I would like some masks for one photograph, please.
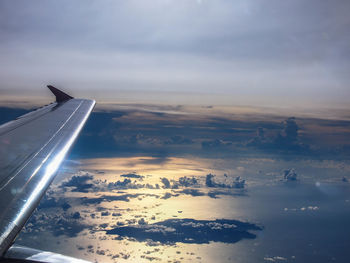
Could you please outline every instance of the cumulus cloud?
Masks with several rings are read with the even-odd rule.
[[[237,176],[234,181],[232,187],[233,188],[239,188],[237,189],[243,188],[245,187],[245,183],[246,181],[240,178],[242,177],[238,176]]]
[[[214,175],[212,174],[207,174],[206,177],[206,186],[209,187],[215,187],[215,183],[213,181]]]
[[[283,171],[283,176],[284,180],[289,181],[296,181],[299,179],[297,178],[298,176],[294,169],[287,169]]]
[[[101,214],[101,216],[108,216],[111,214],[107,211],[102,211]]]
[[[236,177],[232,183],[233,184],[229,184],[217,182],[214,179],[216,176],[212,174],[207,174],[205,184],[206,182],[206,186],[212,188],[212,187],[223,188],[235,188],[240,189],[245,187],[245,180],[241,179],[240,175]]]
[[[93,176],[87,173],[83,175],[76,175],[72,176],[69,180],[62,183],[60,187],[63,188],[67,187],[71,187],[73,188],[72,191],[75,192],[89,192],[93,186],[93,184],[87,182],[90,181],[93,179]]]
[[[38,210],[43,210],[53,208],[62,208],[64,212],[65,212],[72,207],[71,206],[66,198],[62,197],[57,198],[50,196],[46,194],[40,202],[38,206]]]
[[[162,179],[161,177],[161,181],[163,184],[163,188],[167,189],[170,188],[170,182],[167,178],[163,177]]]
[[[128,173],[126,174],[121,174],[120,177],[126,177],[122,180],[118,180],[115,182],[109,182],[105,180],[94,179],[92,175],[85,174],[83,175],[75,175],[67,181],[63,182],[60,187],[63,188],[69,187],[73,191],[86,191],[86,189],[92,189],[96,192],[109,192],[113,191],[115,195],[102,195],[98,197],[88,197],[72,198],[72,202],[78,200],[83,204],[99,204],[103,202],[121,201],[128,202],[134,198],[142,198],[146,196],[151,196],[156,198],[167,199],[178,196],[182,194],[194,196],[202,196],[207,195],[212,198],[217,198],[218,195],[229,195],[233,196],[242,195],[242,193],[217,191],[211,191],[207,193],[199,190],[200,188],[204,186],[201,178],[193,176],[191,177],[185,176],[181,177],[177,180],[170,180],[165,177],[159,178],[163,186],[160,188],[158,184],[152,185],[148,183],[139,183],[130,179],[136,179],[143,180],[144,176],[133,173]],[[239,189],[244,189],[245,187],[246,181],[239,176],[232,179],[225,174],[224,177],[220,178],[212,174],[208,174],[205,178],[205,186],[212,188]],[[165,192],[162,196],[158,194],[128,193],[123,193],[119,190],[140,189],[144,188],[151,189],[172,189],[173,192]],[[70,204],[65,201],[52,199],[42,201],[42,207],[62,207],[62,209],[66,210],[70,208]],[[180,188],[180,191],[173,191]]]
[[[38,214],[33,214],[26,225],[24,229],[24,233],[30,233],[38,229],[38,226],[40,226],[40,229],[45,229],[45,231],[53,233],[54,236],[59,236],[64,235],[70,237],[75,237],[81,232],[87,229],[92,229],[93,225],[86,224],[81,217],[79,212],[69,213],[43,213]]]
[[[55,207],[59,206],[58,202],[54,197],[50,197],[46,195],[44,197],[39,204],[38,209],[42,209]],[[67,204],[63,206],[65,207],[69,206],[66,210],[70,207],[69,204]]]
[[[198,179],[193,176],[191,177],[190,177],[185,176],[181,177],[177,180],[170,180],[164,177],[160,179],[163,185],[163,188],[166,189],[177,189],[181,187],[199,187],[200,185]]]
[[[250,230],[262,230],[262,228],[254,224],[233,220],[226,219],[206,220],[184,219],[169,219],[167,220],[151,224],[144,222],[142,224],[117,227],[107,231],[107,234],[116,235],[123,237],[134,238],[139,241],[145,242],[150,240],[164,244],[173,244],[177,242],[199,244],[208,243],[212,241],[215,242],[234,243],[239,241],[244,238],[252,239],[256,237]]]
[[[300,138],[299,133],[300,128],[296,121],[296,117],[290,117],[282,122],[282,126],[280,131],[275,135],[266,136],[266,130],[262,127],[258,127],[256,132],[256,136],[252,139],[248,141],[246,145],[252,147],[258,148],[258,149],[271,152],[298,153],[298,154],[305,153],[309,153],[310,148],[308,144],[302,142]]]
[[[295,117],[290,117],[284,121],[284,131],[283,129],[284,137],[290,142],[296,142],[298,138],[298,132],[299,128],[296,122]]]
[[[297,150],[301,149],[303,145],[299,143],[298,132],[300,129],[296,122],[296,120],[294,117],[290,117],[283,122],[283,129],[274,140],[274,144],[283,148],[287,150]]]
[[[131,184],[131,180],[127,178],[122,181],[119,181],[119,180],[113,183],[109,183],[108,186],[108,188],[114,188],[118,189],[127,188],[127,186]]]
[[[132,173],[130,174],[123,174],[120,176],[125,178],[122,180],[118,180],[114,182],[108,182],[105,180],[93,180],[93,189],[96,191],[112,191],[131,189],[139,189],[143,188],[152,189],[159,189],[159,185],[157,184],[153,185],[148,183],[140,183],[135,180],[133,181],[130,179],[139,179],[139,181],[143,181],[144,176]]]
[[[180,186],[187,187],[198,185],[198,180],[194,177],[189,177],[183,176],[185,177],[180,177],[178,181],[178,183]]]

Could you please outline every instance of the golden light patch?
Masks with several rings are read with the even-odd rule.
[[[175,157],[166,158],[146,157],[131,157],[129,158],[101,158],[82,160],[80,165],[83,170],[97,170],[117,174],[135,172],[145,176],[150,174],[154,177],[166,177],[170,179],[186,176],[204,175],[209,170],[214,168],[211,160],[196,158],[191,159]]]

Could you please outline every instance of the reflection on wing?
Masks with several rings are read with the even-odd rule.
[[[4,255],[40,200],[53,179],[60,164],[75,140],[87,119],[95,104],[95,100],[75,99],[53,87],[49,89],[54,92],[56,98],[56,102],[25,115],[11,122],[0,126],[0,255]]]

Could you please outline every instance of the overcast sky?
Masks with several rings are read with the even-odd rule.
[[[35,1],[1,0],[0,5],[0,92],[4,95],[13,90],[41,90],[44,85],[51,83],[82,96],[95,96],[101,100],[118,98],[129,91],[142,99],[149,96],[162,100],[167,92],[187,94],[198,103],[203,93],[207,96],[203,103],[230,103],[264,105],[293,105],[337,107],[349,105],[350,91],[349,84],[350,74],[350,0],[234,0],[164,0],[142,1],[129,0],[91,1],[87,0],[65,1]]]

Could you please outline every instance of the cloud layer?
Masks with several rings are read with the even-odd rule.
[[[347,158],[350,152],[347,138],[350,134],[349,121],[308,118],[280,117],[261,114],[242,115],[220,114],[220,110],[215,108],[206,109],[206,114],[193,114],[190,109],[182,109],[175,112],[168,112],[175,109],[170,107],[166,113],[161,107],[155,107],[153,111],[144,111],[139,104],[136,109],[93,113],[77,143],[73,153],[84,157],[134,156],[150,155],[160,157],[159,162],[164,161],[169,154],[182,156],[183,154],[214,158],[221,157],[249,156],[266,154],[291,158],[306,156],[310,158]]]
[[[118,227],[107,231],[107,234],[116,235],[123,237],[132,237],[139,241],[146,241],[150,239],[153,241],[168,244],[179,242],[186,243],[202,244],[211,242],[211,241],[215,242],[234,243],[244,238],[249,239],[254,239],[256,236],[248,231],[253,230],[262,230],[260,227],[253,224],[241,222],[236,220],[219,219],[213,220],[177,219],[170,219],[152,224],[148,224],[143,221],[137,225]]]

